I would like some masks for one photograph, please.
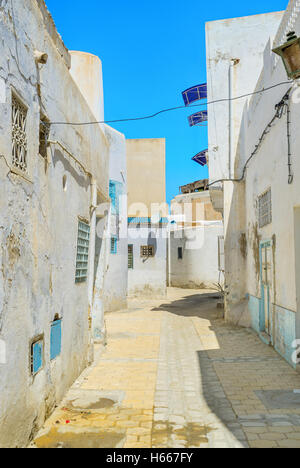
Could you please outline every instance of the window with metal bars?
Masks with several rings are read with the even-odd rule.
[[[133,269],[134,267],[134,262],[133,249],[133,245],[128,245],[128,269]]]
[[[88,273],[88,268],[89,246],[90,232],[90,228],[89,224],[83,221],[79,220],[78,227],[78,234],[77,253],[76,266],[75,283],[82,283],[87,281]]]
[[[117,254],[117,237],[111,237],[111,254]]]
[[[271,189],[269,189],[258,198],[259,218],[259,227],[261,228],[271,223],[272,221],[272,204],[271,193]]]
[[[28,111],[25,105],[12,93],[12,164],[17,168],[25,172],[27,168],[27,151],[28,153],[26,128],[27,124],[27,115]]]
[[[47,147],[50,131],[50,124],[48,120],[45,116],[41,115],[40,119],[39,138],[39,153],[42,157],[47,158]]]
[[[154,246],[148,245],[150,246],[141,246],[141,257],[144,258],[154,257]]]

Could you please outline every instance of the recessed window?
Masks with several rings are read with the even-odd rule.
[[[38,339],[32,343],[31,348],[31,370],[32,376],[36,374],[42,369],[43,365],[43,359],[44,345],[43,338]]]
[[[178,249],[178,259],[181,260],[183,259],[183,249],[184,248],[180,247]]]
[[[51,325],[50,349],[50,359],[53,360],[57,358],[61,353],[61,348],[62,328],[62,321],[59,319],[54,321]]]
[[[154,257],[154,246],[150,245],[148,246],[141,246],[141,257],[144,258]]]
[[[261,228],[271,223],[272,221],[272,204],[271,193],[271,189],[267,191],[259,197],[258,201],[259,209],[259,227]]]
[[[12,164],[17,168],[25,172],[27,168],[27,136],[26,132],[27,122],[27,115],[28,111],[24,104],[12,93]]]
[[[39,153],[42,157],[47,158],[47,148],[50,131],[50,125],[49,121],[45,116],[41,115],[40,119],[39,136]]]
[[[132,269],[134,268],[134,264],[133,249],[133,245],[128,245],[128,269]]]
[[[88,273],[88,264],[89,248],[90,228],[89,224],[83,221],[79,220],[78,227],[78,236],[77,251],[76,268],[75,283],[82,283],[87,281]]]
[[[111,254],[117,254],[117,238],[115,237],[111,237]]]
[[[224,241],[224,236],[219,236],[218,239],[218,269],[220,272],[224,272],[225,270],[225,260]]]

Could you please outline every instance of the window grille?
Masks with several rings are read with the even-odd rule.
[[[271,193],[271,189],[267,191],[259,197],[258,201],[259,207],[259,227],[261,228],[271,223],[272,221],[272,204]]]
[[[41,116],[40,120],[39,139],[39,153],[42,157],[47,158],[47,145],[49,137],[50,131],[50,126],[49,122],[46,117],[42,116]]]
[[[117,239],[116,237],[112,237],[111,240],[111,254],[117,254]]]
[[[76,263],[76,268],[75,283],[81,283],[86,282],[88,275],[88,263],[89,249],[90,227],[88,223],[81,221],[79,221],[78,230],[77,258]]]
[[[27,150],[28,152],[27,143],[26,127],[27,123],[27,109],[20,101],[16,96],[12,95],[12,162],[14,166],[22,171],[26,171],[27,167]]]
[[[144,258],[154,257],[154,246],[141,246],[141,257]]]
[[[133,245],[128,245],[128,269],[132,269],[134,268],[134,264],[133,249]]]
[[[223,236],[219,236],[218,239],[218,269],[220,272],[224,272],[225,270],[225,259],[224,242],[224,238]]]

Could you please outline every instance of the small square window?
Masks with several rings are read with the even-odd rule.
[[[180,247],[178,249],[178,259],[181,260],[183,259],[183,249],[184,248]]]
[[[39,138],[39,153],[42,157],[47,158],[47,147],[50,131],[50,124],[48,120],[45,116],[41,115],[40,119]]]
[[[132,269],[134,268],[134,264],[133,249],[133,245],[128,245],[128,269]]]
[[[154,246],[150,245],[146,246],[141,246],[141,257],[144,258],[154,257]]]
[[[117,254],[117,239],[116,237],[112,237],[111,240],[111,254]]]
[[[32,343],[31,348],[31,371],[32,375],[35,375],[42,369],[43,365],[43,359],[44,343],[43,338],[40,338]]]
[[[57,358],[61,353],[61,349],[62,329],[62,321],[60,320],[55,320],[51,325],[50,349],[50,359],[53,360]]]

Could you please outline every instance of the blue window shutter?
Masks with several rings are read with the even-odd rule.
[[[32,373],[35,374],[39,372],[39,371],[43,366],[43,339],[32,344]]]
[[[50,342],[51,340],[50,347],[50,359],[53,360],[61,354],[61,345],[62,331],[61,324],[62,324],[61,320],[56,320],[58,321],[53,322],[51,326],[51,337]]]
[[[109,197],[111,198],[112,204],[112,212],[115,213],[116,213],[117,205],[117,199],[116,186],[115,182],[111,181],[110,180],[109,187]]]

